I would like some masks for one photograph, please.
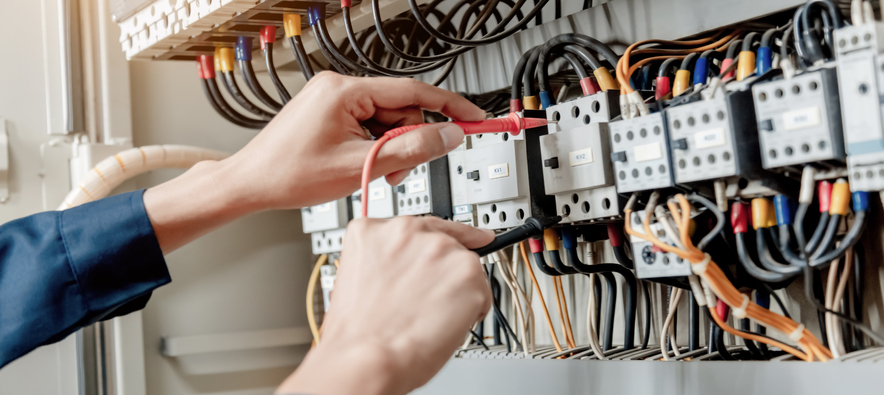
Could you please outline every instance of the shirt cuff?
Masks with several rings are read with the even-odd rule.
[[[96,202],[62,211],[59,221],[60,231],[65,245],[71,267],[88,312],[89,321],[96,321],[127,313],[143,306],[153,290],[171,281],[164,257],[143,204],[144,190],[113,196]],[[141,305],[128,307],[129,302]]]

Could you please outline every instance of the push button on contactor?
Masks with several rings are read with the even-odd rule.
[[[474,170],[474,171],[467,172],[466,177],[467,175],[467,179],[478,181],[480,177],[480,173],[478,170]]]
[[[619,152],[615,152],[611,153],[611,160],[614,162],[626,162],[627,160],[626,152],[625,151],[621,151]]]
[[[772,120],[768,119],[769,120],[763,120],[758,123],[758,129],[761,131],[772,131],[774,130],[774,126]]]
[[[688,149],[688,145],[687,140],[686,138],[683,138],[672,141],[672,148],[675,149],[684,150]]]
[[[403,183],[403,185],[399,185],[396,187],[396,191],[397,193],[404,194],[406,191],[406,187]]]
[[[557,169],[559,166],[559,161],[557,157],[552,157],[554,158],[545,159],[543,162],[543,166],[546,167],[553,169]]]

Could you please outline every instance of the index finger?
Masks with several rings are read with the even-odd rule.
[[[481,121],[485,119],[485,112],[465,98],[453,92],[442,89],[411,78],[376,77],[378,78],[360,78],[355,83],[355,93],[359,95],[367,95],[377,108],[394,109],[417,107],[431,111],[439,112],[457,121]]]
[[[429,217],[425,219],[426,226],[432,231],[436,231],[445,233],[453,238],[468,249],[473,249],[485,246],[494,241],[494,232],[490,230],[477,228],[453,221],[449,221],[434,217]]]

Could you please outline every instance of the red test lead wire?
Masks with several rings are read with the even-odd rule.
[[[523,130],[545,126],[549,123],[546,119],[534,118],[523,118],[513,112],[507,117],[475,122],[451,122],[463,129],[465,135],[507,132],[517,136]],[[371,176],[371,171],[375,160],[382,146],[388,141],[410,131],[415,130],[430,124],[420,124],[400,127],[387,131],[384,135],[377,139],[367,156],[364,165],[361,182],[362,191],[367,191]],[[368,218],[368,199],[362,198],[361,203],[362,218]]]

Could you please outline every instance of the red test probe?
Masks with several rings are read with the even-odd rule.
[[[539,118],[522,118],[516,113],[510,113],[508,117],[475,122],[452,122],[464,130],[465,135],[507,132],[517,136],[523,130],[546,126],[549,121]],[[375,160],[382,146],[388,141],[410,131],[429,125],[430,124],[419,124],[396,128],[388,131],[382,136],[376,140],[375,144],[369,152],[364,165],[361,182],[362,191],[368,191],[368,186],[371,179],[371,171]],[[362,218],[368,218],[368,199],[364,197],[361,200]]]

